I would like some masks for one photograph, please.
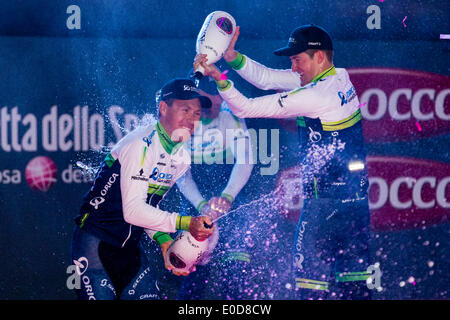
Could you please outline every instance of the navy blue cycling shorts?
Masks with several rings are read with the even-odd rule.
[[[310,297],[337,298],[339,285],[345,285],[350,288],[352,284],[354,292],[356,287],[362,288],[361,295],[367,296],[367,292],[364,288],[371,272],[366,271],[370,264],[369,257],[369,234],[370,217],[367,198],[347,199],[314,199],[305,199],[303,208],[297,228],[294,245],[294,268],[296,289],[300,294],[300,298]],[[356,298],[365,299],[361,296]]]
[[[75,290],[79,300],[113,300],[117,299],[126,300],[151,300],[160,299],[159,289],[154,273],[149,266],[144,253],[141,247],[132,247],[118,248],[107,243],[101,240],[95,236],[77,227],[74,232],[71,251],[72,261],[78,261],[82,265],[82,269],[77,269],[80,279],[80,288]]]

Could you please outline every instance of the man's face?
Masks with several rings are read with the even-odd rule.
[[[187,141],[194,132],[198,125],[202,112],[199,98],[188,100],[181,100],[175,99],[170,107],[163,100],[160,106],[161,117],[164,118],[165,129],[174,142]]]
[[[216,118],[219,114],[220,108],[223,100],[219,94],[213,95],[209,94],[204,91],[200,89],[199,88],[199,93],[203,96],[207,97],[211,100],[212,104],[211,108],[203,110],[203,117],[208,118]]]
[[[301,86],[305,85],[311,82],[318,73],[319,69],[319,65],[316,58],[317,52],[312,58],[304,52],[290,57],[291,63],[292,63],[291,70],[301,75]]]

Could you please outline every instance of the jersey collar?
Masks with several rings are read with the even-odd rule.
[[[312,81],[312,82],[316,82],[323,78],[331,75],[335,75],[337,74],[334,66],[333,66],[328,69],[324,71],[315,77]]]
[[[156,125],[156,130],[160,139],[160,141],[163,147],[168,154],[172,154],[170,153],[175,152],[182,146],[183,142],[179,142],[177,143],[172,141],[170,137],[162,126],[159,121],[158,121]]]
[[[215,118],[207,118],[201,117],[200,120],[202,124],[207,125],[211,123]]]

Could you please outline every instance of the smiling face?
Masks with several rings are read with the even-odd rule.
[[[332,66],[332,64],[328,59],[325,52],[321,50],[317,50],[309,54],[307,52],[303,52],[296,55],[290,56],[291,64],[291,70],[300,74],[301,78],[301,85],[303,86],[311,82],[315,77],[328,68]]]
[[[303,52],[293,56],[290,56],[291,64],[291,70],[300,74],[301,78],[301,85],[303,86],[311,82],[318,73],[317,71],[318,69],[317,61],[314,60],[316,55],[311,58],[307,53]]]
[[[187,141],[194,132],[198,125],[202,112],[199,98],[188,100],[182,100],[174,99],[168,102],[162,101],[160,103],[160,121],[167,133],[172,139],[175,142]]]

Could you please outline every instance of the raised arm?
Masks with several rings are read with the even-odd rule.
[[[228,48],[224,54],[225,61],[244,79],[258,88],[265,90],[276,90],[289,91],[301,86],[301,79],[299,75],[289,69],[282,70],[269,68],[251,59],[247,56],[242,54],[235,50],[235,45],[240,33],[240,29],[238,25],[234,36]]]

